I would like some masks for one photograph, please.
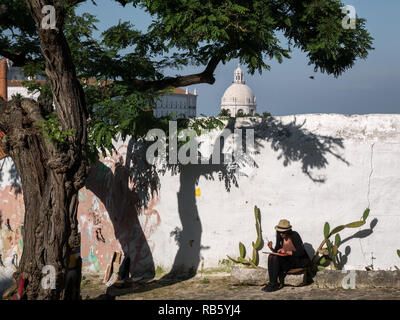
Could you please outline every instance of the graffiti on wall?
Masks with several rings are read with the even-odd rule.
[[[78,213],[79,229],[81,233],[81,254],[83,262],[83,267],[92,272],[104,272],[112,257],[114,251],[120,251],[131,257],[131,270],[132,275],[147,273],[151,276],[154,272],[153,253],[155,249],[155,244],[152,240],[152,236],[162,221],[156,208],[160,199],[155,191],[145,207],[141,205],[140,196],[136,190],[134,180],[129,168],[130,164],[126,163],[127,145],[121,145],[114,154],[101,159],[91,171],[87,180],[86,187],[79,190],[79,202]],[[12,186],[8,185],[2,191],[0,188],[0,264],[17,264],[22,252],[23,245],[22,238],[22,232],[24,217],[24,206],[22,192],[16,193]]]
[[[146,208],[140,206],[140,197],[131,178],[129,164],[126,159],[128,145],[121,145],[113,155],[101,159],[91,171],[86,183],[86,187],[79,192],[80,203],[78,213],[78,217],[81,230],[82,244],[82,254],[84,258],[84,263],[93,271],[105,270],[107,265],[110,261],[114,251],[123,251],[124,255],[129,255],[131,259],[131,274],[136,275],[147,273],[151,276],[154,272],[153,253],[156,244],[150,239],[162,221],[155,207],[160,200],[155,191]]]
[[[22,253],[23,245],[22,236],[24,217],[24,206],[23,197],[21,193],[14,191],[16,190],[10,185],[0,190],[0,252],[1,256],[0,267],[16,268]]]

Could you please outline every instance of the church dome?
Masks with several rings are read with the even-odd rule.
[[[251,88],[246,85],[244,80],[243,73],[239,65],[237,69],[234,72],[234,80],[232,84],[226,89],[222,98],[221,99],[221,109],[226,109],[233,116],[239,111],[246,114],[249,113],[254,114],[256,110],[256,98]]]
[[[252,106],[256,105],[256,99],[254,94],[250,87],[244,84],[234,83],[226,89],[222,98],[221,102],[221,106],[239,105],[246,106]]]

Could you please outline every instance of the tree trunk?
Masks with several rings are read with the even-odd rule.
[[[35,121],[40,120],[40,105],[27,99],[4,102],[0,102],[0,112],[2,116],[0,126],[6,133],[1,142],[3,149],[10,155],[14,162],[21,178],[25,207],[25,213],[23,235],[24,248],[18,269],[14,276],[17,286],[21,275],[27,282],[24,292],[27,299],[69,299],[65,294],[65,282],[71,250],[79,244],[77,213],[78,199],[77,190],[71,187],[73,183],[68,172],[60,172],[49,165],[50,154],[55,151],[50,141],[44,139],[39,128],[35,126]],[[51,270],[55,270],[54,277],[55,288],[51,284],[52,274],[42,273],[46,265]]]
[[[24,247],[18,270],[14,275],[16,282],[12,292],[16,290],[21,276],[26,280],[25,294],[27,299],[70,299],[79,297],[79,289],[70,291],[71,286],[66,283],[69,262],[71,250],[79,244],[77,213],[79,188],[83,187],[87,172],[86,142],[87,138],[87,119],[86,104],[83,90],[77,78],[69,47],[62,30],[66,11],[66,7],[63,1],[51,1],[56,9],[56,29],[41,29],[41,21],[43,17],[42,8],[51,2],[42,0],[27,0],[32,16],[36,20],[42,53],[46,63],[46,73],[51,85],[54,105],[62,132],[73,128],[73,135],[67,137],[67,142],[60,144],[43,138],[42,132],[34,123],[45,121],[44,116],[52,111],[29,99],[14,100],[7,102],[0,100],[0,128],[6,135],[1,141],[2,148],[12,157],[21,178],[25,207],[23,239]],[[80,270],[77,271],[74,282],[80,284]],[[55,286],[51,283],[55,279]]]

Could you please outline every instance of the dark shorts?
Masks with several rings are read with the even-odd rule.
[[[309,266],[311,262],[309,258],[302,258],[289,256],[285,257],[277,256],[279,263],[280,270],[285,272],[291,269],[298,268],[303,268]]]

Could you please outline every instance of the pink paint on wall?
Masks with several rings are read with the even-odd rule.
[[[161,223],[161,219],[156,207],[159,202],[158,194],[153,193],[153,199],[149,201],[147,208],[138,207],[139,196],[134,190],[134,185],[129,176],[129,168],[125,167],[126,145],[122,145],[114,155],[101,159],[100,163],[91,172],[87,180],[86,187],[79,190],[79,202],[78,213],[79,229],[81,233],[81,254],[84,266],[95,272],[104,272],[112,257],[114,251],[120,251],[131,257],[131,274],[154,268],[152,253],[155,248],[155,243],[150,239]],[[21,229],[24,219],[24,208],[23,197],[21,193],[17,194],[13,191],[11,185],[0,191],[0,207],[2,223],[0,242],[3,260],[11,255],[16,251],[20,258],[22,251],[22,238]],[[12,231],[6,226],[8,220]]]
[[[118,250],[123,251],[124,255],[129,255],[131,259],[131,273],[136,274],[146,272],[154,268],[152,253],[155,248],[155,243],[150,239],[162,221],[155,207],[158,203],[159,199],[155,192],[146,209],[138,207],[139,196],[135,191],[134,185],[129,175],[129,167],[125,164],[127,146],[123,145],[118,148],[118,152],[101,160],[91,171],[86,183],[86,188],[80,191],[80,203],[78,217],[81,226],[82,248],[82,255],[89,257],[83,261],[96,269],[96,263],[100,270],[104,270],[110,262],[113,252]],[[90,251],[95,258],[90,259]]]
[[[14,258],[20,259],[22,252],[22,228],[24,220],[24,205],[22,193],[17,192],[12,186],[7,186],[3,189],[0,189],[0,204],[1,222],[0,237],[1,239],[0,244],[0,248],[3,262],[8,258],[12,257],[14,263],[17,263]],[[17,257],[14,256],[16,253]]]

